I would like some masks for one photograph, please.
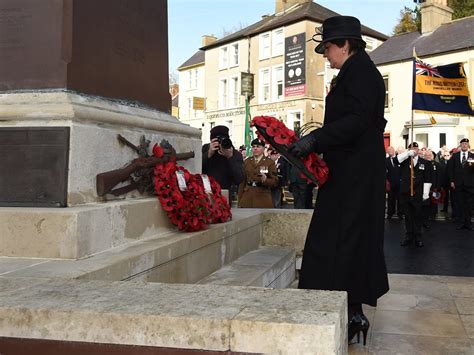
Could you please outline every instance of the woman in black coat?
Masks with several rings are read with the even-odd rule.
[[[315,208],[305,244],[299,287],[306,289],[341,290],[348,291],[349,341],[357,334],[364,333],[364,343],[370,323],[362,312],[362,302],[376,307],[377,299],[389,290],[383,249],[385,189],[385,155],[383,135],[385,125],[384,112],[385,89],[382,77],[365,51],[365,43],[361,37],[360,21],[350,16],[337,16],[325,20],[323,24],[322,39],[314,50],[326,57],[332,68],[341,69],[326,99],[324,125],[290,146],[289,151],[298,157],[305,156],[311,152],[321,153],[329,168],[330,179],[319,189]]]

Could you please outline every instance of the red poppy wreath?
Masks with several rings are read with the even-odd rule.
[[[155,190],[162,207],[166,212],[172,223],[177,226],[179,230],[190,232],[202,230],[212,223],[220,223],[228,221],[231,217],[231,213],[230,206],[226,198],[222,195],[220,185],[211,177],[205,175],[195,174],[191,174],[188,170],[181,166],[176,165],[176,160],[172,159],[164,163],[157,164],[154,169],[154,180]],[[163,157],[164,152],[162,147],[155,145],[153,148],[153,155],[159,158]]]
[[[299,140],[293,131],[286,127],[284,123],[274,117],[268,116],[258,116],[253,118],[251,125],[256,128],[258,137],[266,143],[269,144],[281,154],[293,165],[300,171],[300,176],[304,178],[309,182],[313,182],[321,187],[327,180],[329,176],[329,170],[326,163],[315,153],[313,152],[303,159],[297,158],[288,152],[288,147],[293,143]]]

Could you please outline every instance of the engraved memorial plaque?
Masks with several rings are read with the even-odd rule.
[[[168,46],[167,1],[142,0],[0,0],[0,91],[32,89],[69,89],[93,95],[139,102],[165,112],[171,112],[171,101],[168,89]]]
[[[43,207],[67,207],[67,189],[69,142],[69,127],[49,127],[45,128],[29,127],[21,127],[19,128],[0,128],[0,155],[1,159],[0,180],[0,206]]]

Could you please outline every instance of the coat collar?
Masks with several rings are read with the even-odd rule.
[[[365,51],[361,51],[352,55],[345,61],[338,74],[333,80],[331,89],[328,94],[327,96],[329,96],[337,86],[338,82],[342,79],[350,66],[360,61],[365,57],[369,58],[370,59]]]

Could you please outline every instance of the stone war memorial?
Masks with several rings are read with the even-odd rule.
[[[186,154],[180,164],[193,173],[201,172],[201,132],[180,122],[169,114],[171,103],[168,87],[168,26],[166,1],[144,0],[0,0],[0,354],[80,353],[85,354],[210,353],[347,354],[347,295],[343,292],[295,290],[295,257],[301,253],[311,214],[307,211],[233,209],[231,221],[211,225],[205,230],[189,233],[180,231],[171,223],[156,197],[124,181],[113,186],[119,193],[99,184],[98,174],[125,168],[138,156],[132,145],[147,149],[166,140],[178,154]]]

